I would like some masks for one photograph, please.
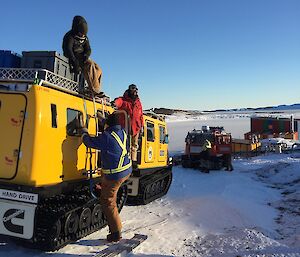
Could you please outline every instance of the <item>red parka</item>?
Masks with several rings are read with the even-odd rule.
[[[128,114],[130,116],[131,122],[132,135],[134,135],[138,134],[141,129],[142,128],[144,123],[143,118],[143,111],[141,102],[138,96],[134,101],[129,95],[128,90],[126,90],[123,96],[123,97],[116,98],[114,102],[116,107],[121,110],[125,110]]]

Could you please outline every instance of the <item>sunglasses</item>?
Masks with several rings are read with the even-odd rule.
[[[129,87],[129,90],[134,91],[132,90],[136,90],[137,92],[138,88],[136,87]]]

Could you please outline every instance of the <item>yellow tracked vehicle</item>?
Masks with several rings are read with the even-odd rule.
[[[79,124],[88,123],[89,134],[96,134],[98,130],[97,111],[105,116],[115,111],[110,105],[106,98],[92,98],[77,92],[78,83],[45,69],[0,68],[0,211],[0,234],[16,238],[35,247],[50,250],[55,250],[68,243],[95,231],[106,225],[99,200],[99,192],[94,192],[97,197],[93,197],[93,185],[100,182],[101,178],[97,163],[101,153],[94,150],[90,153],[82,143],[79,131]],[[172,178],[171,166],[168,156],[168,138],[166,124],[164,119],[152,113],[145,113],[143,132],[139,140],[138,165],[130,178],[119,190],[117,203],[120,211],[128,198],[130,204],[145,204],[166,194],[170,186]]]

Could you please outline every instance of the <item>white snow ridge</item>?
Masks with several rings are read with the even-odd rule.
[[[278,242],[267,237],[261,232],[254,228],[252,229],[245,229],[233,227],[229,229],[225,229],[223,234],[210,234],[191,240],[185,240],[185,246],[191,251],[188,253],[179,254],[179,256],[220,256],[224,257],[255,256],[298,256],[300,254],[279,243]]]

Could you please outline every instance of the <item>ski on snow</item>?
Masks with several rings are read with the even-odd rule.
[[[124,257],[140,244],[147,239],[147,235],[137,234],[135,234],[132,238],[128,239],[122,239],[118,242],[110,245],[106,248],[94,255],[92,256],[95,257]]]

